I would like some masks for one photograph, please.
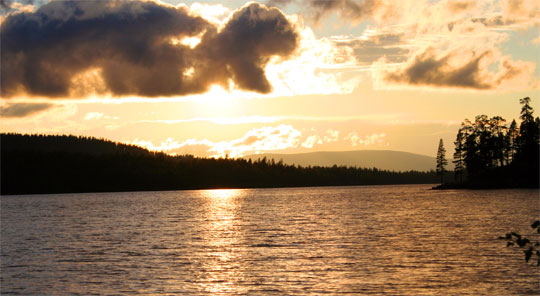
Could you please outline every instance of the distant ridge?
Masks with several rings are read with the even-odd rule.
[[[284,163],[305,166],[354,166],[358,167],[371,168],[375,167],[379,169],[398,171],[408,171],[412,170],[421,171],[427,171],[434,170],[436,161],[434,157],[406,152],[387,150],[357,150],[355,151],[336,151],[316,152],[289,154],[278,154],[270,153],[250,155],[243,157],[246,159],[256,160],[260,158],[274,159],[276,161],[283,160]],[[450,170],[453,168],[449,165],[446,169]]]
[[[93,192],[104,192],[227,188],[258,188],[281,187],[369,185],[404,184],[434,184],[439,179],[434,172],[393,172],[385,170],[369,168],[336,167],[300,167],[267,160],[253,161],[231,158],[204,158],[187,155],[173,156],[158,152],[152,152],[140,147],[95,138],[64,135],[28,135],[0,133],[0,195]]]

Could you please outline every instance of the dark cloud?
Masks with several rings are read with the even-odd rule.
[[[53,107],[53,104],[43,103],[9,103],[3,106],[0,106],[0,117],[23,117],[31,115],[48,109]]]
[[[502,60],[501,65],[503,70],[499,75],[499,76],[496,81],[497,84],[501,84],[503,81],[512,79],[515,77],[520,75],[523,71],[523,69],[521,69],[514,65],[508,60]]]
[[[203,76],[211,77],[206,79],[211,79],[216,75],[221,75],[226,72],[226,77],[232,77],[236,84],[243,89],[261,92],[265,93],[271,91],[271,86],[264,73],[264,67],[272,56],[276,55],[286,57],[294,51],[298,45],[298,36],[292,25],[277,8],[269,8],[256,3],[251,4],[234,13],[226,25],[219,33],[207,33],[201,42],[199,54],[209,58],[201,61],[209,63],[201,66],[204,70],[200,72]]]
[[[449,1],[447,5],[448,5],[449,10],[453,13],[459,13],[470,9],[475,7],[475,2],[470,0],[466,0],[468,1]]]
[[[1,95],[7,98],[22,93],[38,96],[61,97],[69,96],[73,78],[90,70],[100,69],[106,91],[116,95],[163,96],[182,95],[205,92],[213,83],[228,87],[231,80],[240,88],[263,93],[271,91],[271,86],[264,73],[264,67],[272,56],[288,57],[296,49],[299,37],[293,26],[278,9],[252,3],[236,11],[221,31],[203,18],[191,15],[187,8],[166,6],[151,2],[117,0],[119,1],[64,1],[47,3],[34,13],[19,13],[8,16],[2,25],[1,62]],[[202,35],[202,41],[194,48],[173,42],[171,38],[180,39]]]
[[[400,71],[392,73],[387,73],[385,79],[391,82],[415,85],[430,85],[440,87],[451,87],[481,89],[489,89],[494,86],[481,75],[480,62],[484,57],[490,54],[489,50],[483,53],[475,56],[469,61],[463,65],[458,67],[452,66],[448,61],[455,57],[455,52],[440,58],[436,57],[432,49],[428,49],[423,53],[415,57],[413,61]]]
[[[477,23],[481,23],[486,26],[489,27],[498,27],[507,25],[511,25],[515,23],[515,21],[504,17],[500,15],[496,16],[495,16],[487,18],[472,18],[471,21]]]
[[[382,7],[380,0],[269,0],[267,4],[277,6],[284,6],[293,3],[298,3],[308,8],[316,20],[318,20],[323,17],[332,12],[337,12],[342,16],[349,19],[359,20],[373,16],[374,12]]]
[[[516,23],[516,21],[508,18],[501,15],[497,15],[497,16],[477,18],[473,18],[465,20],[455,21],[457,22],[451,22],[447,24],[447,27],[449,31],[453,31],[456,26],[461,24],[461,25],[465,23],[465,22],[469,22],[481,24],[487,27],[499,27],[511,25]]]

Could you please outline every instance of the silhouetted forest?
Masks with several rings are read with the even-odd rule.
[[[317,186],[396,184],[437,183],[436,172],[397,172],[381,170],[374,168],[360,168],[339,166],[327,167],[303,167],[285,164],[280,161],[261,159],[255,161],[242,159],[212,158],[200,158],[189,155],[171,156],[163,153],[151,152],[141,147],[116,143],[102,139],[84,137],[68,136],[1,134],[1,194],[22,194],[55,193],[131,191],[194,189]]]
[[[521,108],[519,128],[515,119],[508,125],[505,119],[499,116],[489,118],[485,115],[476,116],[474,123],[466,119],[462,124],[456,137],[454,158],[455,170],[455,184],[446,184],[442,187],[493,188],[512,188],[522,187],[539,188],[540,118],[532,116],[534,111],[530,104],[530,98],[526,97],[520,100]]]

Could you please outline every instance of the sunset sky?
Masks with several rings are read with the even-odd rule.
[[[455,135],[462,121],[480,114],[499,115],[509,121],[519,117],[519,99],[529,96],[538,116],[540,95],[540,3],[536,0],[481,1],[465,0],[426,1],[422,0],[274,0],[258,2],[213,0],[201,1],[91,1],[1,0],[1,67],[0,132],[84,135],[109,139],[174,154],[192,154],[200,156],[239,156],[265,152],[282,153],[371,149],[398,150],[434,156],[441,137],[451,158]]]

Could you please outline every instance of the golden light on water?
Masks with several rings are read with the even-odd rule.
[[[225,200],[233,199],[242,195],[245,190],[241,189],[214,189],[210,190],[204,190],[202,191],[202,195],[208,198],[219,199],[227,199]]]
[[[245,190],[239,189],[217,189],[215,190],[205,190],[200,192],[206,199],[206,228],[204,240],[208,248],[208,260],[204,270],[209,271],[204,274],[207,281],[203,287],[206,291],[216,295],[231,293],[235,283],[243,277],[243,273],[233,267],[238,260],[239,254],[238,246],[243,232],[239,229],[237,213],[240,198],[245,194]]]

